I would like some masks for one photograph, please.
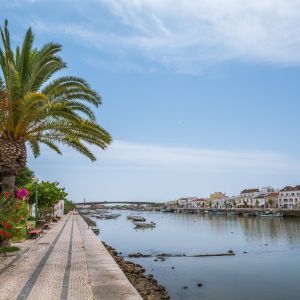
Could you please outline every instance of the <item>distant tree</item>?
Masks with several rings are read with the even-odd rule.
[[[259,207],[259,203],[260,203],[258,199],[257,199],[255,203],[256,207],[258,208]]]
[[[269,197],[268,202],[269,207],[273,207],[274,203],[274,201],[271,197],[270,199]]]
[[[212,208],[212,201],[209,201],[209,208]]]
[[[75,208],[75,204],[71,201],[67,199],[65,199],[64,208],[64,213],[66,214],[71,211]]]

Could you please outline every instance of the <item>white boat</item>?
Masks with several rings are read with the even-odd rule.
[[[140,216],[136,216],[130,215],[131,216],[127,216],[127,219],[137,222],[144,222],[147,220],[145,218]]]
[[[151,223],[135,222],[134,221],[134,226],[135,224],[136,228],[153,228],[157,225],[155,223],[151,222]]]

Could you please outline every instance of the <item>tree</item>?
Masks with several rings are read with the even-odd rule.
[[[75,204],[71,201],[67,199],[66,198],[64,205],[64,213],[66,214],[75,208]]]
[[[23,187],[33,182],[34,178],[34,172],[27,167],[25,167],[16,178],[16,185],[19,187]]]
[[[58,182],[53,182],[44,181],[37,183],[31,183],[28,185],[26,187],[30,193],[29,202],[31,204],[35,203],[36,195],[37,195],[39,214],[44,217],[47,214],[53,214],[55,204],[60,200],[66,200],[67,195],[64,188],[60,188]]]
[[[258,199],[257,199],[255,203],[256,207],[259,207],[259,203],[260,203]]]
[[[95,91],[91,89],[87,82],[80,78],[71,76],[58,77],[50,82],[51,77],[67,66],[59,55],[62,48],[58,43],[48,43],[40,48],[33,48],[34,36],[30,27],[27,31],[21,46],[13,50],[11,45],[7,19],[2,30],[0,27],[2,47],[0,43],[0,172],[2,176],[3,189],[14,189],[16,176],[26,167],[26,144],[29,145],[35,157],[40,156],[40,145],[44,144],[61,155],[60,145],[71,147],[92,160],[96,159],[93,153],[89,150],[88,145],[93,145],[105,149],[111,141],[109,133],[96,123],[96,118],[89,105],[97,106],[101,104],[101,98]]]
[[[274,203],[274,201],[271,197],[270,199],[269,197],[268,202],[269,207],[273,207]]]

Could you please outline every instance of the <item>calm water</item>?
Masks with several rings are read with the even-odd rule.
[[[128,211],[119,211],[123,215],[117,220],[96,220],[101,230],[100,239],[108,243],[126,256],[133,252],[141,252],[145,254],[165,253],[190,255],[208,253],[223,253],[233,249],[237,255],[232,257],[170,258],[163,262],[155,262],[153,258],[144,258],[131,260],[144,266],[147,272],[153,274],[157,280],[167,288],[172,299],[247,300],[259,299],[268,300],[300,300],[300,219],[266,218],[250,218],[235,216],[224,216],[192,215],[142,212],[138,214],[157,224],[155,229],[134,230],[134,224],[125,217],[132,213]],[[196,286],[200,282],[204,285],[200,288]],[[188,290],[182,287],[189,286]]]

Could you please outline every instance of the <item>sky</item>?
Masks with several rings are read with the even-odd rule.
[[[28,164],[41,180],[55,180],[65,187],[74,201],[140,201],[166,201],[185,196],[205,197],[218,190],[230,195],[238,194],[242,189],[266,186],[282,187],[299,184],[300,158],[299,122],[300,92],[300,0],[200,0],[0,0],[0,24],[8,19],[14,45],[20,44],[27,28],[31,26],[35,34],[36,48],[51,40],[63,45],[62,57],[69,67],[58,75],[70,74],[82,77],[102,96],[103,104],[96,112],[98,122],[112,134],[113,142],[105,152],[94,148],[98,160],[93,163],[86,158],[65,148],[61,157],[46,148],[37,160],[28,152]]]

